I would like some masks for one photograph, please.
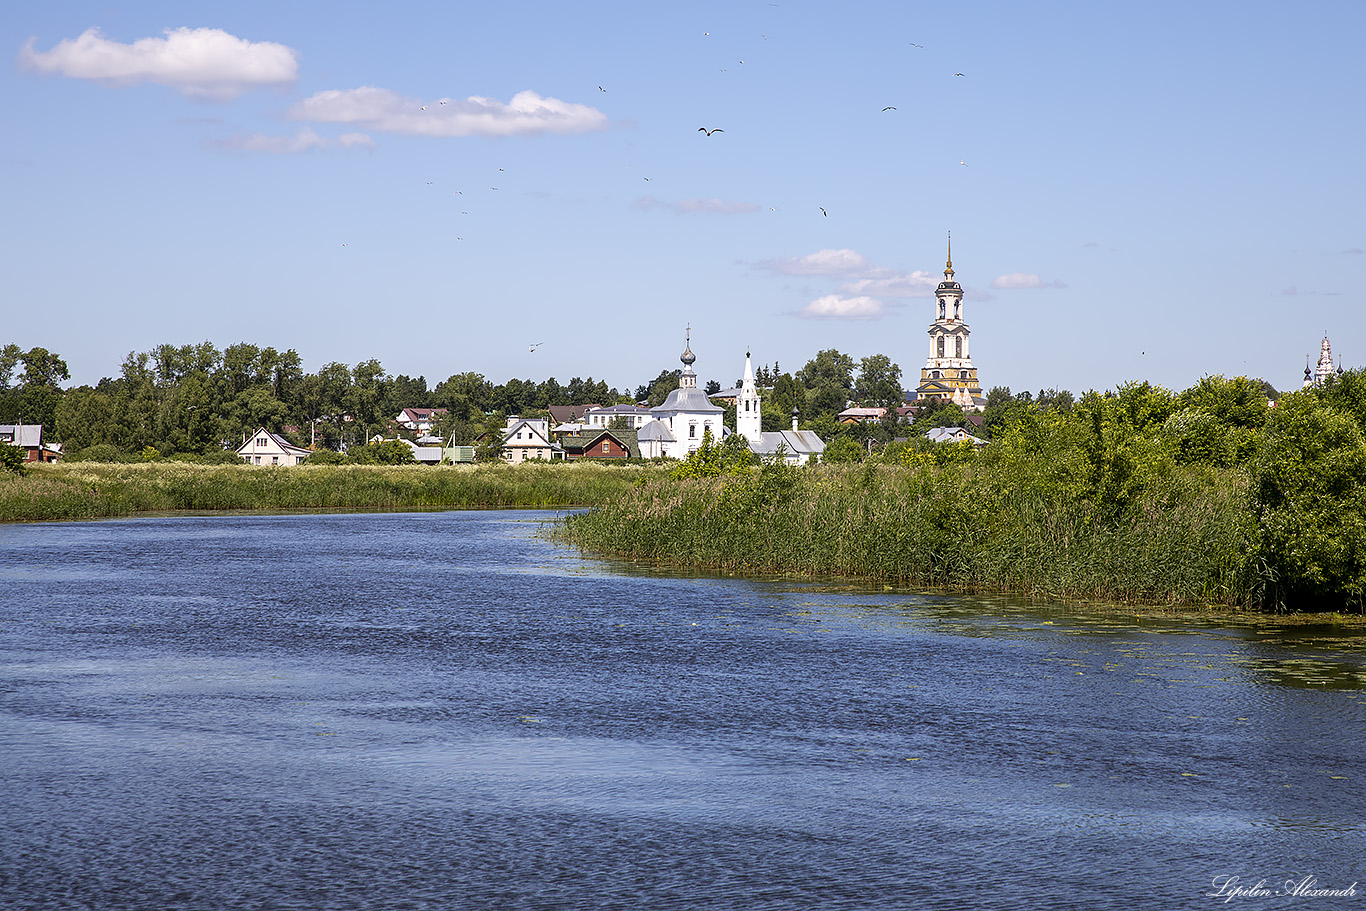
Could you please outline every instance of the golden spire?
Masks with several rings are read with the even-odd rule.
[[[951,232],[949,232],[948,247],[948,254],[946,264],[946,268],[944,273],[947,279],[951,279],[954,273],[952,268],[951,253]]]

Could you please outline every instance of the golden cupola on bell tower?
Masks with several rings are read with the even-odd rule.
[[[939,399],[956,402],[966,411],[981,410],[982,393],[976,370],[971,361],[969,349],[970,330],[963,318],[963,289],[954,278],[950,235],[944,277],[935,290],[935,317],[928,330],[930,348],[915,395],[917,402]]]

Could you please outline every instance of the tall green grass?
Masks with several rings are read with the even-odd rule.
[[[661,470],[653,465],[599,465],[590,462],[475,466],[327,466],[261,467],[241,465],[203,465],[169,462],[118,464],[77,462],[34,467],[22,475],[0,476],[0,521],[76,520],[169,511],[488,508],[583,506],[599,504]]]
[[[565,540],[597,553],[730,571],[881,580],[967,592],[996,592],[1049,600],[1127,602],[1151,604],[1245,604],[1251,600],[1245,474],[1183,469],[1150,486],[1119,515],[1059,486],[1033,483],[1005,467],[980,464],[909,467],[868,464],[861,466],[832,465],[800,470],[770,465],[741,476],[651,482],[564,522],[557,533]]]

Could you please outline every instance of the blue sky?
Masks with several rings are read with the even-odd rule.
[[[11,57],[0,84],[8,128],[0,136],[5,205],[0,281],[6,301],[2,342],[46,347],[67,358],[75,384],[115,375],[125,354],[162,344],[249,342],[299,350],[306,368],[378,357],[388,371],[438,380],[471,369],[493,380],[589,377],[632,388],[675,366],[690,323],[699,376],[727,385],[742,372],[744,353],[793,371],[822,348],[892,357],[911,386],[927,353],[927,331],[949,231],[983,387],[1101,389],[1139,378],[1182,389],[1207,374],[1254,375],[1291,389],[1326,331],[1349,368],[1363,364],[1366,245],[1360,36],[1366,32],[1366,4],[1356,3],[635,3],[240,3],[13,4],[0,24],[0,44]]]

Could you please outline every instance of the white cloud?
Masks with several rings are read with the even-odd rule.
[[[759,263],[761,267],[780,274],[837,277],[885,277],[893,274],[890,270],[870,264],[864,256],[851,249],[824,249],[811,254],[779,260],[770,260]]]
[[[19,65],[42,74],[53,74],[122,86],[150,82],[169,87],[189,97],[227,101],[255,88],[294,84],[298,76],[297,54],[293,49],[278,43],[245,41],[217,28],[166,29],[162,38],[151,37],[124,44],[105,39],[98,28],[90,28],[75,39],[63,39],[47,53],[34,49],[36,39],[30,39],[19,52]]]
[[[840,294],[855,295],[876,295],[884,297],[912,298],[933,296],[941,277],[917,269],[910,273],[900,273],[888,278],[858,279],[840,286],[837,290]]]
[[[837,294],[830,294],[814,300],[799,312],[800,316],[809,318],[830,319],[877,319],[885,314],[885,306],[879,301],[868,296],[852,297],[844,297]]]
[[[298,154],[316,149],[337,148],[349,149],[356,148],[374,149],[376,143],[371,137],[363,133],[349,132],[334,138],[321,136],[308,127],[300,130],[293,136],[271,136],[260,134],[240,135],[208,143],[212,147],[231,151],[262,152],[272,154]]]
[[[757,204],[738,202],[728,202],[717,198],[684,200],[677,202],[668,202],[652,197],[644,197],[636,201],[634,207],[644,209],[663,208],[679,215],[688,214],[748,214],[760,210]]]
[[[494,99],[473,96],[463,100],[445,98],[425,103],[402,96],[390,90],[369,86],[348,90],[331,90],[320,92],[291,106],[287,113],[288,118],[302,121],[349,124],[376,131],[433,137],[502,136],[547,132],[572,133],[606,129],[607,116],[590,106],[542,97],[531,91],[519,92],[506,104]]]
[[[1014,272],[999,276],[991,281],[991,287],[997,289],[1022,289],[1052,287],[1057,288],[1064,288],[1068,286],[1058,279],[1048,283],[1041,279],[1039,275],[1031,273]]]

